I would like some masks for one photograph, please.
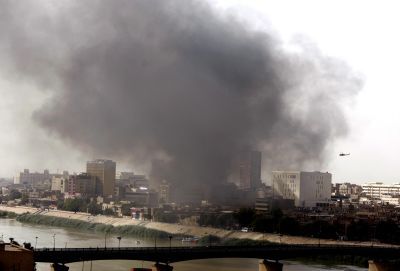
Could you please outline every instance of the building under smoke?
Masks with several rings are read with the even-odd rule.
[[[295,207],[303,207],[311,208],[309,207],[328,206],[331,202],[332,174],[327,172],[325,173],[316,171],[312,172],[296,171],[272,171],[272,180],[273,198],[280,197],[286,200],[293,200]]]
[[[240,159],[239,163],[240,169],[240,177],[239,188],[243,190],[255,190],[261,186],[261,152],[257,151],[242,151],[240,154]]]
[[[156,176],[155,180],[167,180],[175,190],[171,196],[184,201],[191,197],[204,199],[205,192],[225,183],[229,173],[231,157],[247,147],[263,151],[264,172],[277,168],[292,168],[319,167],[324,161],[332,141],[347,134],[348,129],[342,106],[361,88],[361,81],[343,62],[323,55],[310,41],[300,40],[289,45],[297,50],[289,50],[273,32],[256,30],[233,15],[227,16],[201,0],[125,0],[117,1],[77,0],[65,1],[58,5],[42,0],[5,1],[0,12],[0,45],[0,72],[10,78],[26,81],[47,92],[48,99],[33,114],[34,121],[51,134],[90,157],[105,156],[149,169],[149,176]],[[112,194],[113,183],[111,179],[105,183],[104,194]]]
[[[113,196],[114,192],[116,173],[116,164],[114,161],[101,159],[97,159],[95,160],[87,162],[87,166],[86,173],[93,177],[97,177],[100,182],[101,188],[97,188],[97,191],[102,191],[102,195],[106,197]]]

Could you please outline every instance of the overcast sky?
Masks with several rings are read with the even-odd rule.
[[[396,1],[312,1],[220,0],[211,3],[223,12],[237,15],[260,30],[272,28],[283,41],[289,42],[299,36],[305,36],[315,43],[323,54],[342,59],[357,72],[362,75],[365,82],[363,88],[353,103],[345,105],[346,115],[351,128],[349,136],[336,142],[326,168],[316,170],[333,172],[333,179],[338,182],[345,181],[357,183],[371,181],[400,182],[397,172],[398,161],[397,156],[400,152],[400,130],[399,81],[396,77],[400,60],[400,40],[397,29],[400,24],[400,18],[397,13],[400,8]],[[14,78],[9,78],[4,74],[0,74],[0,125],[2,129],[0,136],[0,176],[6,177],[15,175],[19,171],[25,168],[41,171],[45,168],[55,171],[65,169],[78,172],[84,170],[86,160],[94,158],[80,152],[40,127],[31,118],[32,112],[40,106],[46,97],[46,93],[38,90],[27,82],[20,83]],[[135,165],[122,165],[119,169],[135,169]],[[338,157],[341,152],[351,153],[350,157]]]

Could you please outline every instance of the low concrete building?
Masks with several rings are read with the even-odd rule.
[[[399,196],[395,196],[386,194],[383,194],[381,198],[382,204],[385,205],[390,205],[399,206],[400,204],[400,198]]]
[[[396,196],[400,195],[400,183],[390,184],[385,184],[382,182],[370,182],[362,185],[362,187],[363,193],[372,198],[380,198],[385,194]]]
[[[153,207],[157,207],[158,205],[158,193],[154,191],[146,189],[145,190],[135,189],[129,189],[125,192],[124,196],[124,200],[135,203],[139,206]]]
[[[84,173],[77,175],[73,175],[69,177],[68,183],[67,187],[68,187],[67,191],[69,195],[79,194],[82,195],[91,196],[100,195],[102,194],[101,189],[101,183],[96,176],[91,176],[85,173]]]
[[[309,208],[312,207],[325,206],[329,205],[331,198],[332,174],[328,173],[329,172],[324,173],[316,171],[312,172],[294,171],[272,171],[272,181],[273,197],[279,196],[285,199],[293,200],[296,207],[305,207]]]
[[[56,176],[53,176],[52,179],[51,186],[51,190],[54,191],[61,191],[59,192],[64,193],[68,192],[68,178]]]
[[[16,270],[31,271],[35,270],[35,264],[32,250],[19,246],[15,244],[7,243],[0,241],[0,270]]]

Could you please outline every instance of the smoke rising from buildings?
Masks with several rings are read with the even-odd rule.
[[[287,49],[275,34],[257,31],[233,17],[220,14],[204,2],[192,0],[167,1],[163,0],[79,1],[13,1],[1,0],[0,19],[1,72],[17,80],[24,80],[41,88],[51,94],[51,98],[35,111],[33,118],[38,124],[66,142],[90,155],[128,161],[136,164],[151,164],[151,174],[154,179],[166,179],[186,192],[226,180],[230,172],[231,159],[242,149],[257,149],[263,151],[263,162],[267,169],[298,169],[308,165],[315,167],[323,165],[331,142],[347,134],[348,128],[343,111],[343,103],[348,103],[361,87],[362,82],[346,65],[338,60],[323,56],[309,41],[297,40],[295,50]]]

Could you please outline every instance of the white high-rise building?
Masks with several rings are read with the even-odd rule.
[[[272,171],[272,187],[274,196],[280,196],[284,199],[289,199],[294,200],[295,207],[314,207],[327,205],[330,203],[331,197],[332,174],[327,172],[325,173],[314,171],[315,172],[292,171]]]

